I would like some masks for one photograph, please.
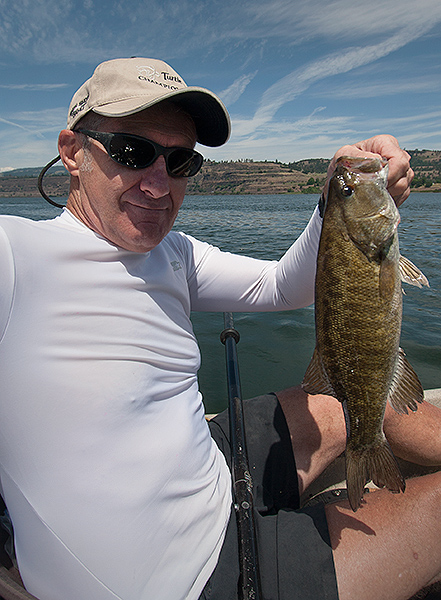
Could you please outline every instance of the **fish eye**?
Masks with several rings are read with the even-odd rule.
[[[341,190],[341,194],[346,197],[347,197],[351,196],[354,190],[353,189],[353,188],[348,185],[344,185]]]

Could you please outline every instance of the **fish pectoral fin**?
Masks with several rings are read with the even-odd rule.
[[[398,360],[388,398],[391,405],[398,413],[404,414],[408,414],[408,408],[414,412],[418,409],[417,403],[422,403],[424,398],[424,391],[417,375],[408,361],[402,348],[399,347]]]
[[[315,349],[311,361],[307,369],[302,383],[302,387],[307,393],[314,394],[323,394],[337,397],[328,379],[318,352],[316,347]]]
[[[389,260],[382,260],[380,264],[379,275],[379,290],[380,298],[385,299],[389,299],[394,292],[394,288],[396,279],[396,264],[394,265],[393,261]]]
[[[400,255],[399,264],[400,275],[402,281],[420,288],[424,286],[430,287],[428,280],[424,274],[408,259]]]

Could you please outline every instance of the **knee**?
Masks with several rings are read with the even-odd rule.
[[[299,386],[278,392],[277,396],[283,411],[293,439],[300,440],[302,444],[311,446],[311,450],[316,450],[325,443],[338,447],[338,454],[344,451],[346,442],[346,428],[341,403],[335,398],[321,394],[313,395],[308,394]]]
[[[290,433],[297,467],[301,492],[305,490],[323,471],[328,465],[344,451],[346,440],[345,422],[341,405],[336,399],[329,396],[319,395],[308,395],[302,388],[296,387],[276,394],[283,410]]]

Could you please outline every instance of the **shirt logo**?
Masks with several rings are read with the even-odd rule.
[[[173,271],[177,271],[181,269],[182,269],[182,267],[179,261],[171,261],[170,263],[173,269]]]

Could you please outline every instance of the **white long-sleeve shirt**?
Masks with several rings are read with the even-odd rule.
[[[197,381],[200,355],[190,320],[190,311],[254,311],[291,309],[311,304],[321,220],[316,212],[305,231],[280,261],[263,261],[222,252],[185,234],[172,232],[150,253],[140,254],[120,249],[95,233],[66,210],[54,220],[36,222],[16,217],[0,217],[0,485],[15,528],[18,563],[27,590],[43,600],[174,600],[198,598],[217,561],[229,517],[231,502],[231,477],[223,456],[209,435]]]

